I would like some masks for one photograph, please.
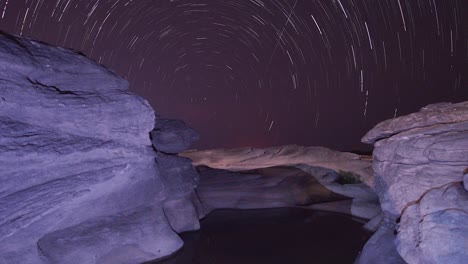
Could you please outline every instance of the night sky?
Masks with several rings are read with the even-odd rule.
[[[0,0],[0,30],[75,49],[111,68],[129,80],[132,91],[146,98],[160,116],[183,119],[201,133],[201,139],[195,147],[200,148],[235,147],[248,146],[261,147],[292,144],[325,146],[340,150],[365,150],[366,146],[360,143],[361,137],[378,122],[415,111],[430,103],[446,101],[458,102],[468,100],[468,0],[121,0]]]

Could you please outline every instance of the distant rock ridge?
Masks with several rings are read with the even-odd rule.
[[[419,264],[442,263],[463,264],[468,260],[468,194],[466,182],[468,163],[468,102],[459,103],[439,103],[422,108],[419,112],[382,122],[364,136],[363,142],[375,144],[374,154],[375,188],[380,198],[385,223],[367,244],[358,263],[402,263]]]
[[[155,152],[149,135],[155,126],[155,113],[146,100],[128,91],[128,82],[111,71],[80,54],[68,49],[56,47],[31,39],[0,33],[0,264],[23,263],[74,263],[79,264],[106,263],[139,263],[167,256],[181,248],[183,243],[176,232],[197,228],[198,216],[181,224],[173,220],[193,209],[192,201],[180,200],[191,194],[196,185],[198,176],[189,163],[179,158]],[[161,120],[156,120],[156,128],[160,128]],[[179,214],[179,207],[185,210]]]
[[[373,182],[372,163],[370,158],[352,153],[345,153],[321,147],[305,147],[294,145],[261,149],[249,148],[205,150],[199,151],[189,151],[179,154],[193,160],[194,166],[206,166],[211,168],[199,168],[201,180],[197,192],[202,203],[208,211],[215,209],[228,208],[247,209],[285,207],[299,207],[311,209],[333,211],[352,215],[367,219],[373,219],[369,225],[368,229],[375,229],[380,222],[380,208],[377,196],[372,189]],[[340,182],[340,177],[349,177],[351,182]]]
[[[347,152],[341,152],[322,147],[306,147],[295,145],[289,145],[285,146],[273,147],[263,149],[253,148],[221,149],[194,151],[189,151],[179,154],[193,160],[194,166],[205,165],[213,168],[234,171],[264,168],[277,166],[296,165],[300,164],[331,169],[337,171],[343,171],[352,172],[361,176],[361,180],[370,186],[373,186],[373,174],[370,157]]]

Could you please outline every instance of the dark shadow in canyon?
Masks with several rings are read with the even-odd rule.
[[[303,264],[338,263],[342,264],[353,263],[363,246],[371,235],[362,228],[362,221],[342,214],[320,212],[296,208],[280,208],[276,209],[246,210],[217,210],[201,221],[201,231],[186,233],[181,235],[185,245],[179,252],[172,257],[162,261],[148,263],[157,264],[271,264],[282,264],[286,263]]]

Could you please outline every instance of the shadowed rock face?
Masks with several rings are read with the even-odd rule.
[[[468,222],[467,199],[467,192],[463,185],[465,171],[468,166],[468,101],[456,104],[444,103],[427,106],[416,113],[383,122],[378,125],[363,138],[363,142],[374,143],[375,147],[374,154],[375,188],[380,198],[381,205],[386,217],[386,221],[393,225],[396,234],[390,241],[396,239],[398,252],[409,263],[466,263],[468,239],[466,227]]]
[[[166,119],[158,118],[154,129],[151,133],[152,140],[153,144],[158,151],[170,154],[176,154],[184,151],[188,149],[193,143],[199,139],[199,134],[193,129],[187,126],[182,120]]]
[[[253,209],[285,207],[306,206],[319,203],[348,200],[350,201],[351,198],[334,193],[323,186],[312,176],[298,169],[290,167],[276,167],[247,171],[237,172],[233,172],[222,170],[211,169],[207,167],[199,167],[201,180],[197,190],[200,199],[204,207],[210,211],[216,209]]]
[[[145,100],[129,92],[127,81],[85,57],[67,49],[54,47],[28,39],[0,34],[0,251],[0,263],[41,263],[40,257],[44,263],[73,263],[69,258],[86,261],[79,263],[120,263],[106,257],[116,252],[126,256],[124,263],[132,263],[154,259],[170,254],[182,246],[182,242],[172,230],[163,214],[162,203],[171,196],[168,182],[162,179],[154,161],[155,153],[151,146],[149,135],[154,126],[154,112]],[[70,251],[70,245],[77,248]],[[70,241],[63,244],[59,241]]]

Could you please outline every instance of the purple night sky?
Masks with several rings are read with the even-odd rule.
[[[448,101],[457,102],[468,100],[468,0],[163,0],[0,0],[0,30],[75,49],[111,68],[129,80],[132,91],[144,96],[152,105],[158,114],[167,117],[183,119],[202,134],[196,148],[253,146],[262,147],[288,144],[319,145],[342,150],[361,150],[369,148],[360,143],[360,138],[379,121],[416,111],[429,103]]]

